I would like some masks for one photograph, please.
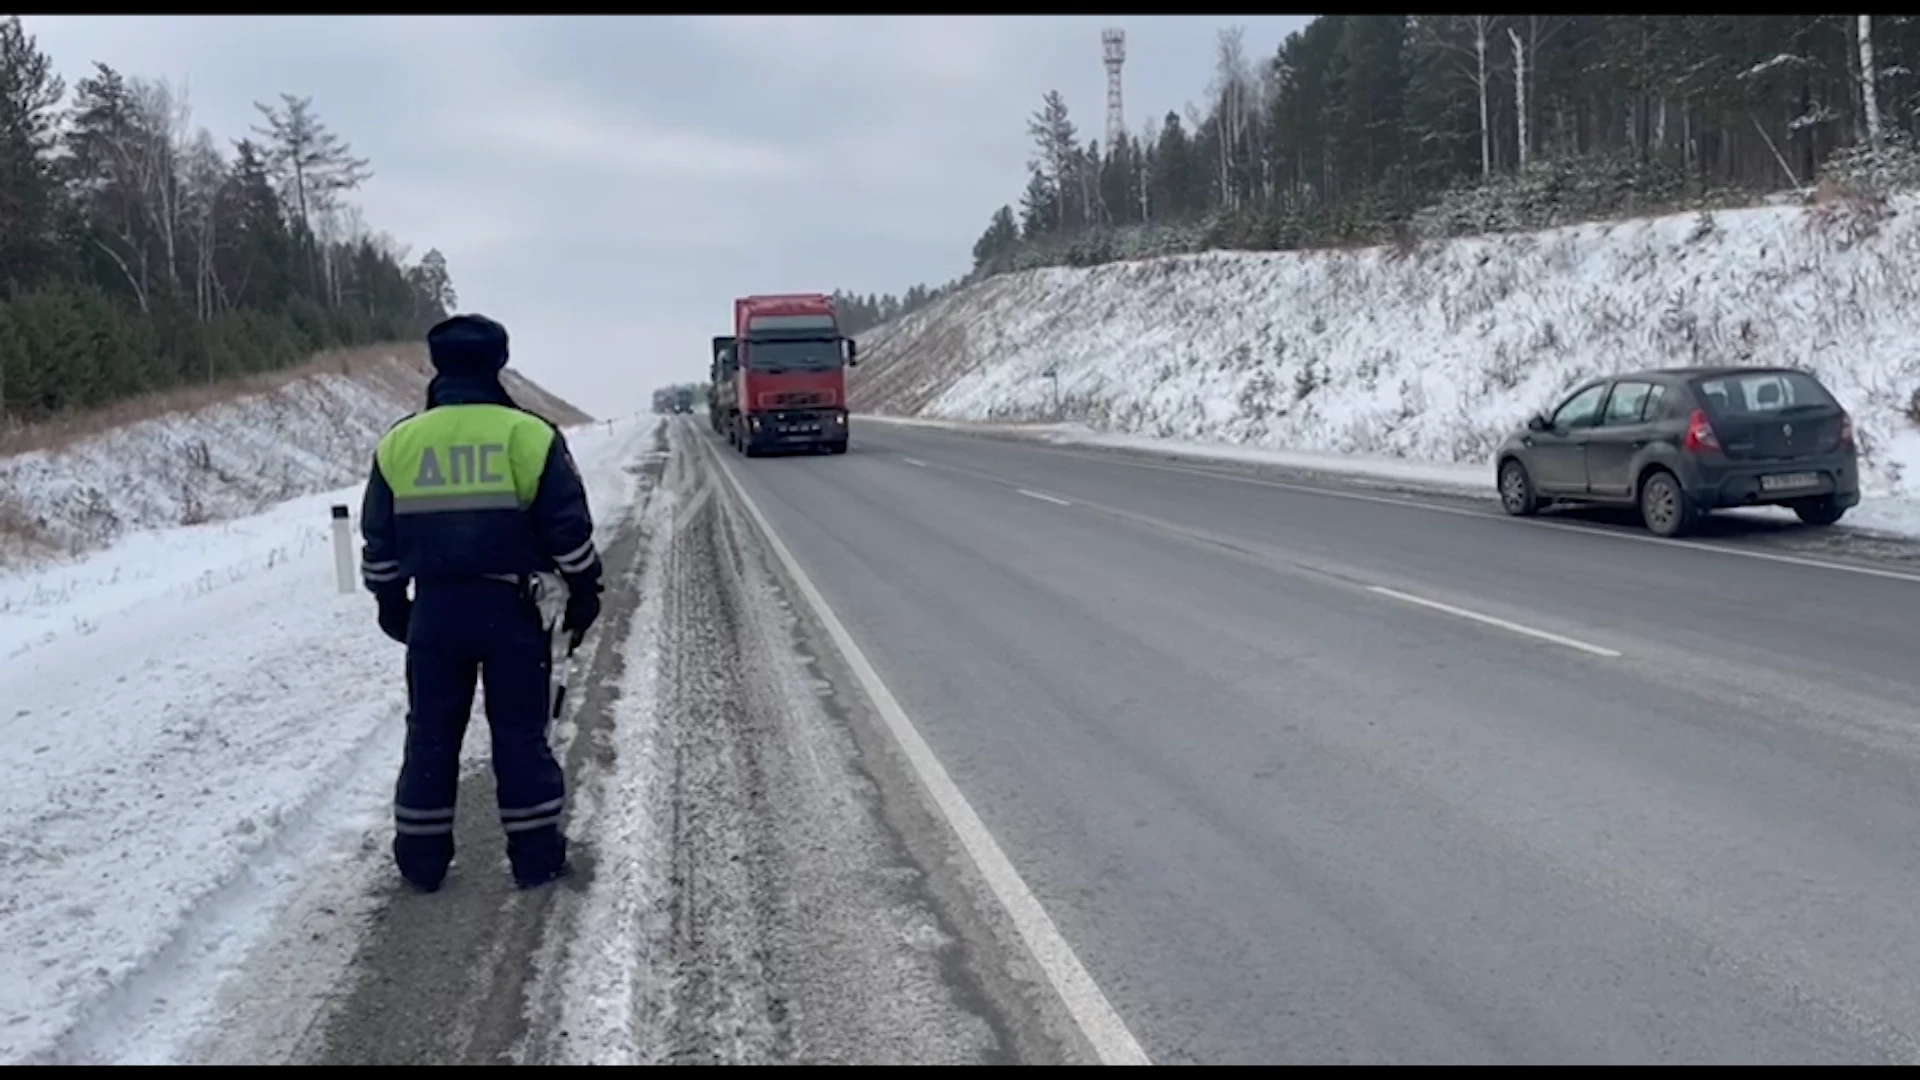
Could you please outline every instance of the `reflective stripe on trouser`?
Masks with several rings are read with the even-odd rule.
[[[433,836],[451,834],[454,828],[456,811],[454,807],[426,810],[396,804],[394,808],[396,835]]]
[[[443,877],[455,849],[452,831],[427,832],[415,826],[441,824],[447,817],[428,822],[417,814],[425,809],[450,807],[456,804],[460,748],[472,709],[476,678],[484,680],[492,763],[509,858],[517,878],[547,877],[565,858],[565,844],[560,827],[565,795],[563,775],[547,741],[548,640],[528,599],[519,588],[492,579],[424,584],[415,599],[408,654],[410,704],[406,758],[397,784],[394,853],[402,873],[411,880],[432,883]],[[401,806],[412,812],[401,830]]]
[[[526,832],[551,826],[559,826],[563,821],[565,800],[563,795],[533,807],[521,808],[502,807],[499,812],[504,831],[510,836],[516,833]]]

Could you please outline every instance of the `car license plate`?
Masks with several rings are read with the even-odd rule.
[[[1761,477],[1761,488],[1770,491],[1818,486],[1819,480],[1818,473],[1800,473],[1765,475]]]

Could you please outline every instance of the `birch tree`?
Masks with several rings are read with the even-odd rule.
[[[1240,155],[1251,118],[1252,78],[1244,51],[1245,27],[1236,25],[1218,32],[1214,82],[1209,95],[1214,100],[1217,138],[1217,182],[1225,208],[1231,211],[1240,207]]]
[[[223,238],[219,223],[227,207],[222,203],[227,181],[226,166],[209,130],[201,128],[183,153],[182,181],[185,227],[193,250],[192,289],[196,316],[203,321],[213,318],[224,306],[219,280],[219,256]]]
[[[1439,45],[1464,57],[1463,70],[1476,92],[1478,100],[1482,177],[1487,178],[1492,176],[1492,135],[1489,98],[1491,75],[1488,52],[1490,39],[1501,17],[1492,15],[1453,16],[1456,25],[1464,30],[1467,40],[1464,44],[1442,35],[1436,39]]]
[[[1875,63],[1871,15],[1863,14],[1857,16],[1857,30],[1859,57],[1859,81],[1863,112],[1870,146],[1877,151],[1882,147],[1882,130],[1877,91],[1877,69]]]
[[[1510,27],[1507,32],[1512,45],[1514,60],[1514,80],[1516,95],[1515,109],[1517,132],[1517,163],[1523,170],[1528,163],[1529,147],[1527,77],[1527,54],[1525,46],[1517,31]]]
[[[164,80],[135,79],[129,81],[130,101],[134,119],[124,152],[129,172],[135,179],[144,216],[160,248],[159,258],[166,283],[177,291],[181,283],[179,274],[182,184],[180,157],[192,113],[184,94],[176,94]]]

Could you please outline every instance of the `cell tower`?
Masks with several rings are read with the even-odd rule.
[[[1111,28],[1102,31],[1103,61],[1107,76],[1107,112],[1106,151],[1109,155],[1122,142],[1125,132],[1122,102],[1122,68],[1125,57],[1125,35],[1123,29]]]

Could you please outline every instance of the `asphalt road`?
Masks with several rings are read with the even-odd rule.
[[[1920,578],[1875,575],[1609,531],[1528,524],[1455,504],[1322,492],[1050,446],[860,422],[850,455],[728,461],[1153,1062],[1580,1063],[1913,1062],[1920,1052],[1920,800]]]

